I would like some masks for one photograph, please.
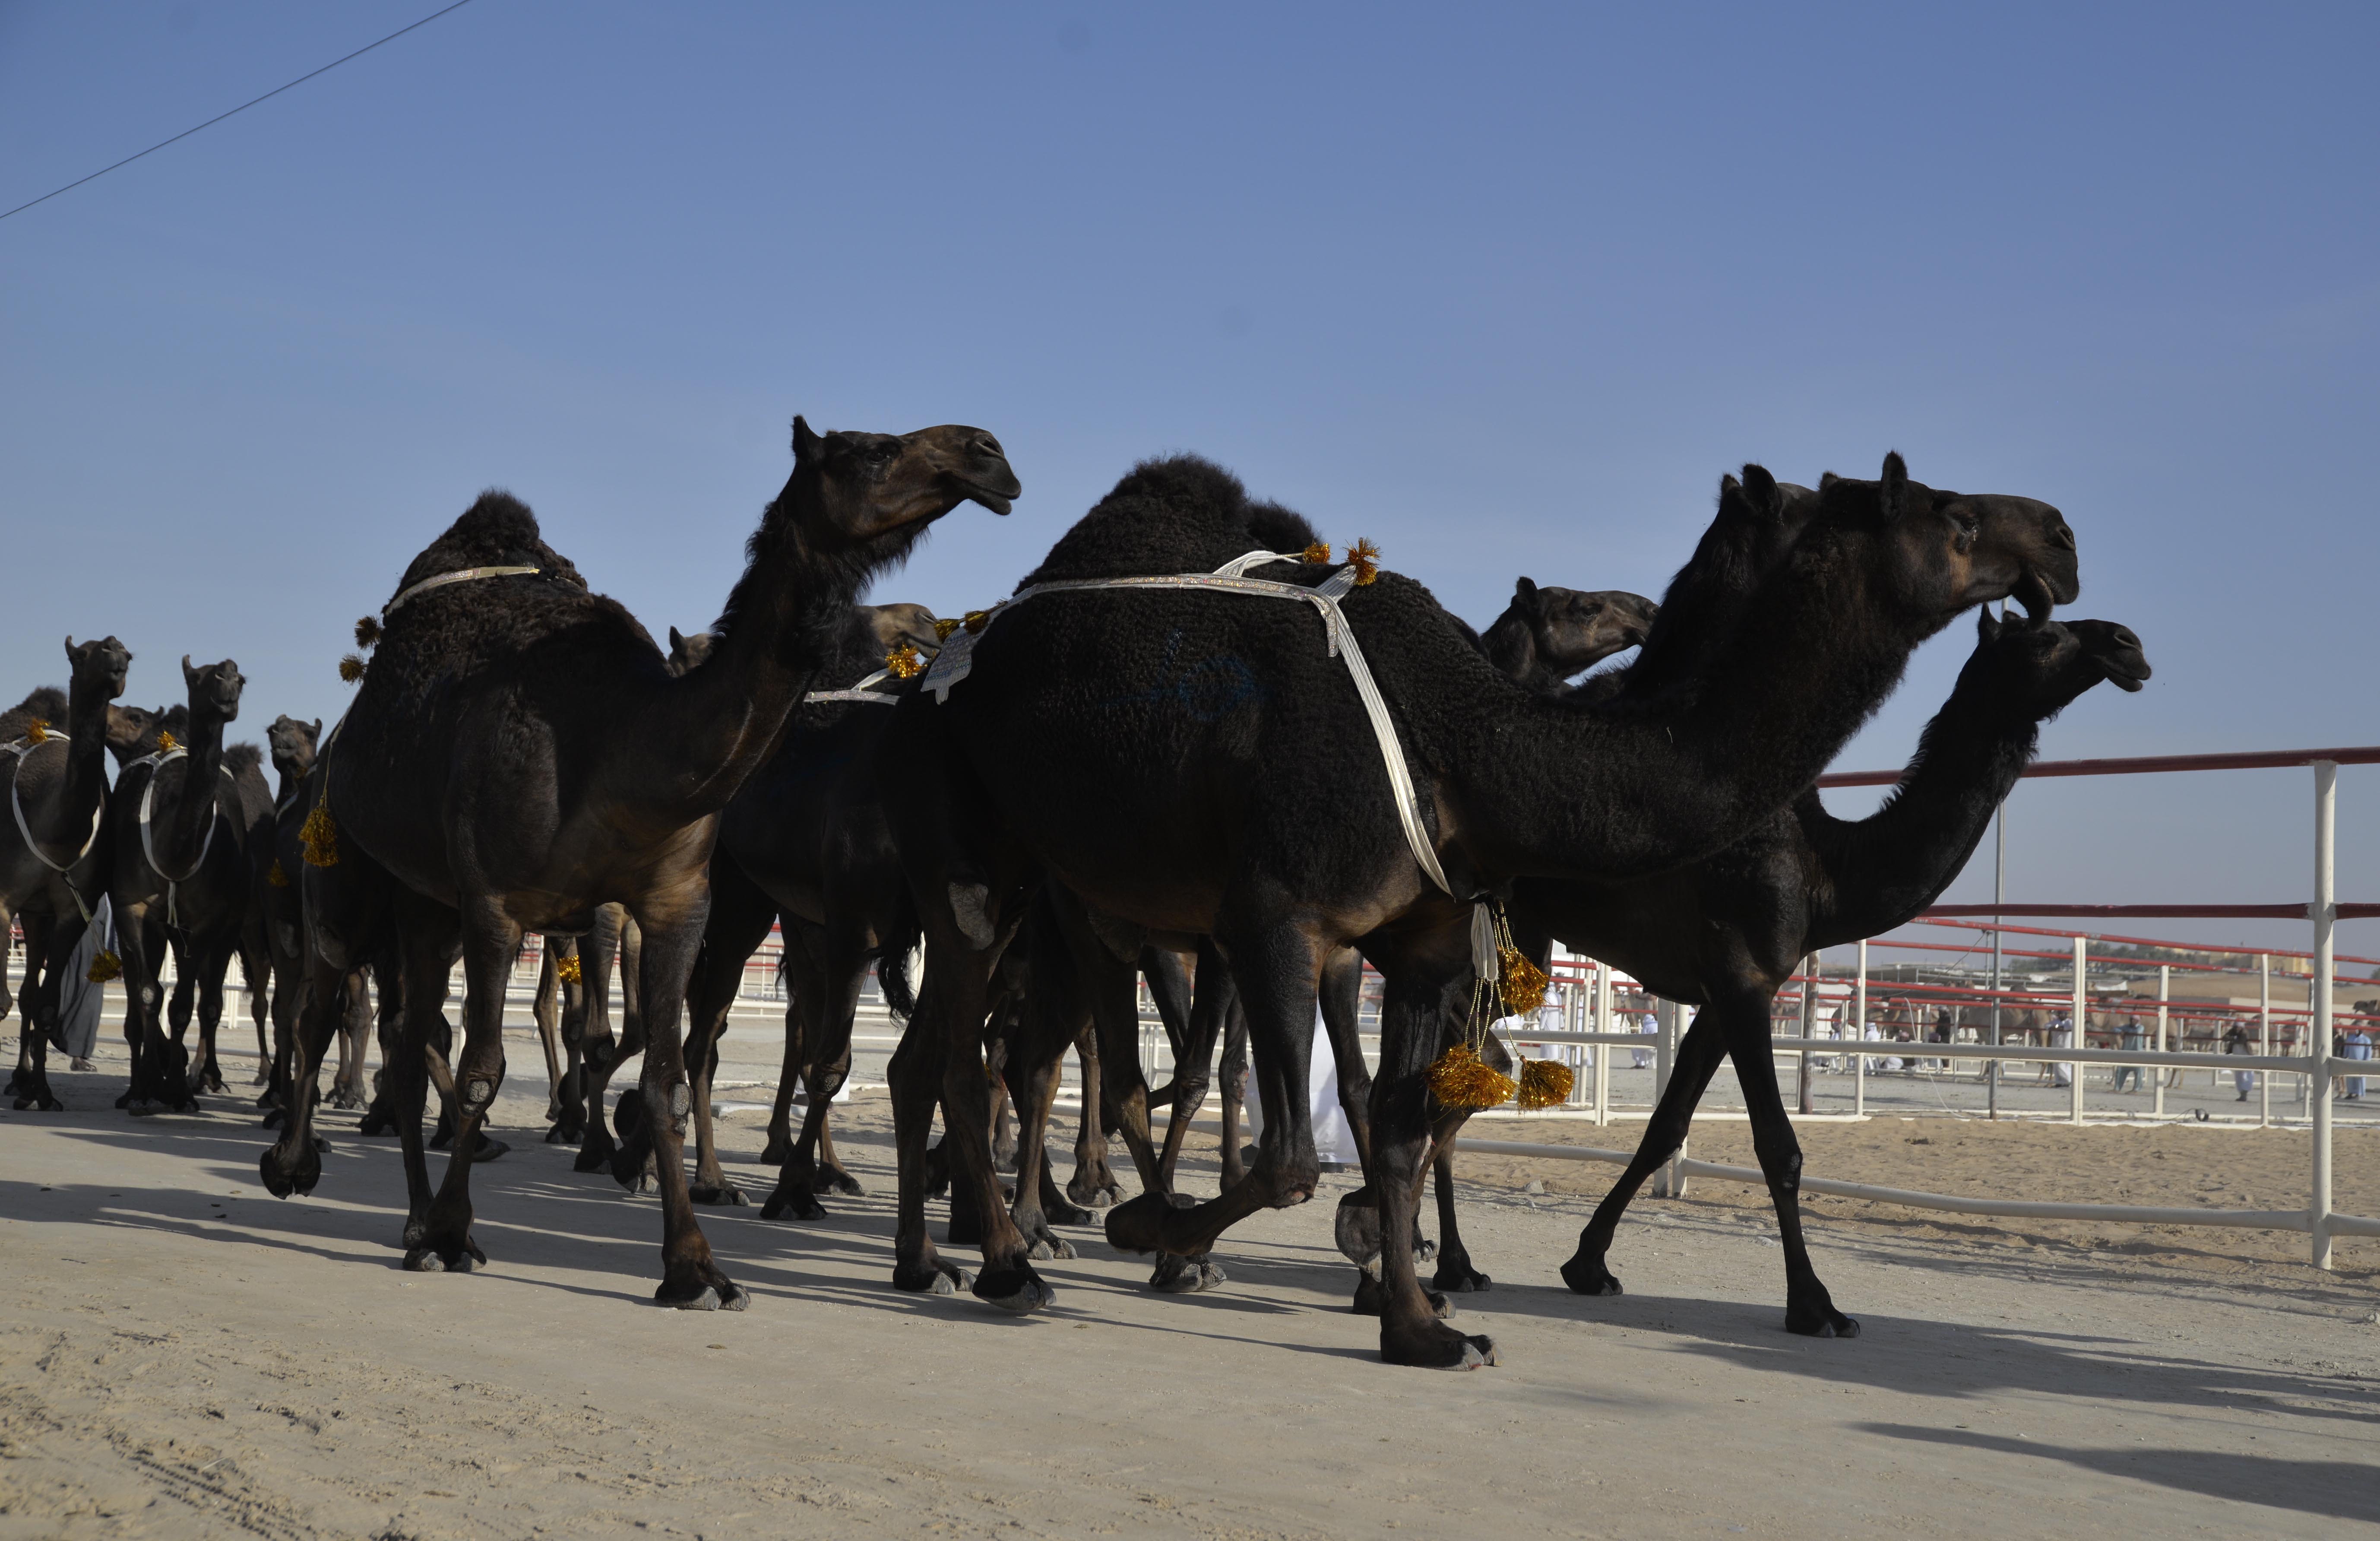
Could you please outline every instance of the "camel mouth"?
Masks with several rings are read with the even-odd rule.
[[[2024,608],[2028,629],[2036,629],[2050,619],[2058,602],[2050,582],[2036,568],[2029,565],[2022,569],[2010,595]]]
[[[1012,496],[1002,495],[977,483],[962,478],[953,477],[953,483],[967,501],[975,502],[999,516],[1007,516],[1013,511]]]

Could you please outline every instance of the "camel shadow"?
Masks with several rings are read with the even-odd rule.
[[[2368,1464],[2249,1455],[2233,1452],[2143,1448],[2136,1449],[2059,1447],[1983,1433],[1888,1424],[1856,1425],[1864,1434],[2015,1455],[2058,1460],[2098,1474],[2127,1478],[2200,1496],[2257,1504],[2337,1520],[2380,1521],[2380,1492],[2374,1488]]]

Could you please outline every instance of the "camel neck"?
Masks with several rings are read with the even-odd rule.
[[[190,715],[191,741],[185,746],[182,780],[167,815],[156,822],[164,826],[154,843],[160,875],[187,874],[200,860],[217,809],[225,721],[194,706]],[[152,768],[152,778],[162,775],[166,766],[163,763]],[[167,789],[158,788],[160,801]]]
[[[1463,846],[1486,875],[1630,877],[1699,858],[1731,843],[1806,788],[1897,681],[1912,649],[1943,623],[1902,617],[1869,592],[1857,531],[1803,542],[1781,574],[1747,600],[1742,623],[1717,645],[1693,690],[1669,692],[1659,704],[1536,699],[1492,671],[1400,670],[1402,681],[1441,691],[1439,708],[1421,715],[1459,726],[1443,746]]]
[[[108,698],[103,686],[78,683],[70,690],[64,800],[58,825],[63,848],[72,850],[82,845],[107,791],[105,740]]]

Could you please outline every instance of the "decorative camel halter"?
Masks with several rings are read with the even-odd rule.
[[[158,860],[154,850],[152,817],[155,787],[164,764],[188,757],[188,749],[176,744],[132,763],[150,767],[150,776],[143,789],[138,811],[138,823],[144,859],[165,883],[168,926],[178,926],[177,887],[200,871],[211,849],[212,837],[223,814],[219,802],[209,818],[200,851],[187,869],[178,875],[169,874]],[[228,767],[218,765],[221,776],[237,785],[236,777]]]
[[[903,697],[868,689],[897,675],[893,668],[888,667],[868,675],[846,688],[808,692],[802,698],[804,704],[837,702],[853,702],[896,705]],[[914,664],[909,670],[912,675],[917,671]],[[905,679],[910,675],[898,675]]]
[[[1212,572],[1053,581],[1032,585],[982,612],[970,612],[925,672],[921,687],[934,693],[938,704],[946,702],[949,691],[968,675],[975,643],[993,619],[1016,604],[1045,593],[1102,590],[1205,590],[1297,601],[1313,605],[1322,617],[1327,654],[1343,659],[1378,740],[1402,827],[1416,863],[1441,891],[1455,898],[1420,815],[1417,796],[1388,710],[1340,602],[1354,586],[1370,581],[1377,572],[1369,545],[1359,542],[1350,562],[1313,587],[1244,576],[1250,568],[1275,562],[1296,563],[1317,559],[1312,553],[1249,552]]]
[[[424,580],[403,590],[382,608],[381,615],[383,621],[411,599],[426,592],[461,581],[500,577],[538,574],[544,569],[536,566],[511,565],[469,568],[439,574]]]

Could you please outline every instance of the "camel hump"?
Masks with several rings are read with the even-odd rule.
[[[1257,548],[1296,552],[1317,539],[1310,523],[1278,503],[1251,501],[1241,480],[1222,467],[1199,456],[1182,454],[1144,460],[1128,471],[1103,498],[1055,544],[1040,567],[1024,583],[1066,579],[1207,571]]]
[[[488,489],[410,564],[391,595],[427,579],[447,572],[482,566],[534,566],[581,588],[585,585],[572,564],[544,543],[537,518],[527,505],[502,488]]]

